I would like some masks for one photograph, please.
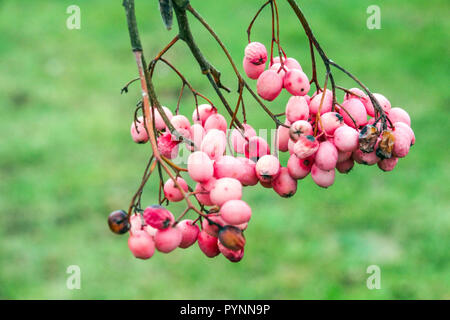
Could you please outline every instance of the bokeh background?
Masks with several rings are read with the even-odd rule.
[[[2,0],[0,4],[0,200],[0,299],[206,299],[385,299],[450,298],[450,244],[449,87],[449,2],[445,0],[421,1],[417,0],[379,1],[368,0],[300,1],[317,37],[329,56],[359,76],[373,91],[385,94],[395,106],[401,106],[410,113],[417,140],[408,157],[400,161],[395,171],[383,174],[377,167],[358,166],[348,175],[338,175],[335,184],[327,190],[318,188],[310,178],[300,182],[298,193],[292,199],[283,199],[260,186],[246,189],[244,197],[253,207],[253,217],[247,233],[246,257],[238,264],[229,263],[225,258],[208,259],[195,246],[166,255],[158,253],[149,261],[135,260],[127,249],[127,237],[112,235],[105,222],[110,211],[126,207],[139,182],[150,151],[148,145],[136,145],[130,140],[129,129],[140,90],[135,85],[127,95],[119,95],[122,85],[136,76],[136,65],[132,55],[121,1],[80,0],[26,1]],[[192,4],[216,29],[240,67],[246,40],[246,29],[250,20],[263,1],[208,1],[193,0]],[[176,29],[166,32],[161,21],[156,1],[136,0],[138,21],[148,61],[176,34]],[[285,1],[280,0],[281,40],[286,52],[301,62],[309,76],[311,72],[308,43],[298,22]],[[166,56],[182,71],[198,90],[221,105],[183,43],[178,43]],[[224,83],[235,89],[236,82],[223,54],[197,22],[191,22],[198,43],[208,59],[222,71]],[[156,85],[161,102],[174,109],[180,84],[175,75],[162,66],[157,73]],[[272,128],[271,122],[246,94],[249,123],[258,128]],[[253,39],[268,44],[270,40],[270,13],[267,9],[255,25]],[[81,30],[68,30],[66,8],[74,3],[81,7]],[[373,263],[381,268],[381,290],[368,290],[366,268]],[[81,290],[68,290],[66,268],[70,265],[81,266]],[[382,29],[367,30],[367,6],[380,5]],[[154,179],[145,190],[144,203],[156,202],[157,192]],[[191,115],[194,107],[192,97],[186,94],[181,107],[182,113]],[[276,112],[283,112],[288,96],[284,94],[269,106]],[[355,86],[350,80],[335,71],[337,81],[346,88]],[[180,212],[182,206],[172,206],[173,213]]]

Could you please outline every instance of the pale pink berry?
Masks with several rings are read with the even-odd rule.
[[[352,156],[352,151],[344,152],[338,150],[338,158],[337,163],[343,162],[351,158]]]
[[[132,122],[130,130],[132,138],[134,142],[142,144],[147,142],[149,138],[146,130],[144,124],[144,119],[142,116],[137,118],[137,120]]]
[[[348,126],[342,126],[338,128],[334,133],[334,137],[333,141],[338,150],[344,152],[353,151],[357,149],[359,145],[359,134],[357,130]]]
[[[225,202],[220,209],[220,214],[222,218],[227,224],[236,225],[246,223],[250,220],[252,213],[250,206],[245,202],[241,200],[230,200]]]
[[[360,89],[356,88],[352,88],[348,90],[354,94],[346,93],[344,96],[344,101],[351,99],[356,99],[360,100],[363,104],[365,108],[368,115],[372,117],[375,116],[374,108],[372,103],[370,99],[365,93],[365,92]]]
[[[244,131],[243,135],[238,129],[233,129],[231,133],[231,140],[233,148],[234,148],[235,152],[242,154],[244,153],[244,147],[247,140],[245,140],[255,136],[256,136],[256,131],[248,124],[243,124]]]
[[[302,68],[300,64],[296,59],[290,57],[285,60],[284,61],[284,65],[290,69],[295,69],[302,70]]]
[[[325,135],[332,136],[337,128],[343,125],[344,121],[343,117],[338,113],[336,112],[329,112],[322,114],[320,117],[319,126],[322,131],[325,131]]]
[[[206,153],[201,151],[197,151],[189,155],[187,167],[189,175],[194,181],[201,182],[205,182],[213,177],[214,170],[213,163]]]
[[[298,120],[291,124],[289,131],[289,136],[292,141],[298,141],[298,140],[302,135],[304,136],[313,135],[313,130],[312,126],[308,121],[304,120]]]
[[[392,123],[398,122],[402,122],[408,125],[409,126],[411,126],[411,120],[409,115],[404,109],[397,107],[389,110],[388,115],[388,117]]]
[[[172,135],[170,132],[166,132],[164,133],[158,137],[157,142],[158,149],[161,154],[165,157],[169,159],[173,159],[177,157],[179,149],[179,141],[174,140]]]
[[[183,195],[174,182],[171,178],[169,178],[164,185],[163,189],[165,197],[170,201],[172,202],[176,202],[180,201],[184,199]],[[176,179],[178,183],[184,191],[185,193],[188,192],[188,186],[186,182],[183,178],[179,177],[176,178]]]
[[[273,57],[269,64],[269,67],[271,67],[275,64],[281,64],[281,61],[280,56],[276,56],[274,57]],[[285,60],[283,57],[283,61]]]
[[[222,178],[217,180],[213,188],[210,192],[210,198],[213,203],[220,206],[224,203],[229,200],[240,200],[242,196],[242,186],[239,180],[231,178]]]
[[[204,153],[208,155],[210,159],[215,160],[221,157],[224,153],[226,149],[226,136],[224,132],[220,130],[216,129],[210,129],[206,134],[201,144],[200,148]]]
[[[248,223],[242,223],[244,224],[235,225],[233,225],[243,231],[245,231],[248,227]]]
[[[167,127],[161,115],[157,109],[158,108],[154,107],[155,119],[155,128],[158,130],[163,130]],[[162,108],[164,112],[169,120],[169,121],[172,119],[173,115],[170,109],[164,106],[162,106]],[[150,113],[150,118],[151,120],[153,110]]]
[[[294,152],[297,157],[301,159],[304,159],[314,154],[315,154],[319,147],[319,143],[314,136],[310,135],[301,135],[297,141],[294,146]]]
[[[180,229],[171,227],[163,230],[158,230],[154,238],[155,244],[157,250],[164,253],[168,253],[176,249],[180,244],[182,240],[182,233]]]
[[[411,138],[411,145],[414,145],[415,143],[415,136],[414,131],[411,129],[412,128],[403,122],[395,122],[393,124],[396,129],[398,128],[402,128],[406,130],[409,134]]]
[[[130,225],[130,229],[131,233],[137,232],[138,231],[142,229],[142,220],[140,215],[138,214],[134,214],[130,216],[129,221]]]
[[[384,159],[378,162],[377,164],[380,169],[384,171],[392,171],[396,166],[398,162],[399,158],[392,156],[394,157],[392,157],[388,159]]]
[[[243,186],[252,186],[257,184],[259,180],[256,174],[255,169],[256,163],[253,161],[249,159],[242,157],[238,157],[238,161],[241,163],[242,169],[243,170],[242,175],[237,179],[241,182]]]
[[[291,97],[290,97],[286,106],[286,110],[285,111],[287,120],[294,124],[295,121],[302,120],[308,120],[309,116],[309,107],[306,99],[305,97],[307,96],[293,96]]]
[[[233,262],[237,262],[241,261],[244,255],[244,248],[241,249],[237,251],[232,250],[227,248],[220,243],[220,241],[217,242],[217,243],[219,251],[230,261]]]
[[[297,189],[297,180],[291,177],[288,168],[284,167],[282,167],[279,174],[272,182],[272,186],[275,192],[276,192],[282,197],[287,198],[291,197],[296,193]]]
[[[181,231],[182,237],[181,241],[179,245],[180,248],[187,248],[189,247],[197,241],[197,238],[200,231],[198,226],[197,225],[193,223],[193,221],[189,219],[186,219],[181,221],[176,225],[176,229],[177,228]]]
[[[282,65],[281,67],[281,63],[277,63],[275,64],[274,64],[268,69],[276,71],[280,76],[284,79],[285,76],[287,71],[289,71],[289,67],[288,69],[285,65],[283,69]]]
[[[210,191],[205,188],[203,184],[199,183],[197,183],[195,189],[194,188],[195,196],[199,202],[205,206],[210,206],[214,205],[210,199],[209,194]]]
[[[204,231],[203,230],[198,234],[198,238],[197,240],[199,247],[201,250],[207,257],[212,258],[216,256],[220,253],[217,243],[218,243],[218,238],[210,235]]]
[[[246,157],[255,161],[256,161],[261,157],[265,155],[270,154],[270,149],[268,143],[262,138],[258,136],[255,136],[248,139],[250,140],[244,144],[244,152]]]
[[[291,139],[289,139],[288,144],[288,150],[290,155],[294,154],[294,148],[296,141],[294,141]]]
[[[310,173],[313,162],[312,158],[300,159],[295,155],[291,155],[288,161],[287,166],[288,171],[290,175],[293,179],[302,179],[304,178]]]
[[[272,101],[280,94],[283,87],[283,80],[282,76],[273,70],[265,70],[259,77],[257,81],[257,92],[260,97],[268,101]]]
[[[332,109],[333,99],[333,95],[331,91],[327,89],[325,95],[321,108],[320,106],[323,93],[324,92],[320,92],[314,95],[310,102],[309,107],[310,113],[313,114],[317,114],[319,110],[319,106],[320,108],[320,113],[320,114],[324,114],[331,111]]]
[[[265,155],[259,159],[256,164],[255,168],[256,174],[259,180],[265,182],[270,182],[275,178],[277,177],[280,172],[280,163],[278,158],[272,155]]]
[[[384,112],[389,113],[389,111],[391,108],[391,104],[389,100],[384,96],[383,95],[378,93],[374,93],[373,95],[378,102],[381,107],[382,108]]]
[[[153,205],[146,208],[143,213],[143,218],[146,224],[151,226],[159,230],[166,229],[170,227],[174,222],[175,220],[173,215],[170,211],[163,207],[159,205]]]
[[[189,146],[189,147],[191,151],[195,151],[199,150],[204,137],[206,133],[204,129],[201,124],[195,123],[197,124],[193,124],[190,129],[190,138],[192,142],[194,142],[196,150],[194,147]]]
[[[243,168],[241,162],[236,158],[232,156],[226,155],[217,159],[214,163],[214,177],[218,179],[221,178],[228,177],[238,179],[243,175]]]
[[[217,113],[217,109],[212,106],[208,104],[202,104],[197,106],[193,112],[192,117],[193,123],[197,123],[203,126],[208,118],[210,116]]]
[[[252,63],[246,58],[244,56],[243,63],[243,68],[247,76],[251,79],[255,80],[264,72],[265,68],[265,64],[262,64],[256,65]]]
[[[202,230],[214,237],[218,237],[219,230],[219,226],[223,227],[224,225],[225,227],[226,223],[222,218],[221,216],[220,216],[209,214],[207,219],[203,219],[202,224]]]
[[[143,228],[143,230],[149,234],[149,235],[153,237],[155,236],[157,231],[159,230],[155,228],[153,228],[153,227],[149,225],[145,225]]]
[[[155,244],[153,238],[146,232],[142,230],[137,231],[132,233],[128,240],[128,246],[133,255],[137,258],[142,259],[148,259],[152,257],[155,251]]]
[[[173,126],[182,137],[189,139],[190,137],[190,128],[191,126],[189,121],[185,116],[181,115],[176,115],[172,117],[171,122]]]
[[[380,159],[376,154],[376,147],[373,152],[367,153],[364,152],[359,149],[353,151],[352,158],[355,161],[360,164],[371,165],[373,165],[377,163]]]
[[[330,186],[334,183],[335,175],[335,171],[334,169],[327,171],[322,170],[319,168],[314,164],[311,169],[311,176],[314,182],[319,186],[324,188],[328,188]]]
[[[279,151],[284,152],[288,151],[288,144],[290,136],[289,131],[290,133],[290,129],[287,127],[283,126],[279,126],[277,130],[277,146]],[[289,122],[286,120],[285,124],[289,126]]]
[[[323,141],[325,142],[320,143],[319,147],[315,155],[315,162],[316,166],[322,170],[327,171],[334,169],[336,165],[338,158],[338,151],[334,145],[334,144],[328,141]]]
[[[283,85],[286,90],[293,95],[298,96],[302,96],[307,94],[310,88],[310,84],[308,78],[304,72],[298,69],[290,69],[286,74],[283,81]]]
[[[262,43],[256,42],[251,42],[246,46],[244,55],[246,59],[251,63],[255,65],[259,65],[264,64],[267,60],[267,51],[265,47]]]
[[[227,122],[223,115],[219,114],[220,113],[216,113],[211,115],[206,119],[204,126],[206,132],[208,133],[210,130],[215,129],[222,131],[226,134],[227,128]]]
[[[354,167],[354,163],[353,159],[347,159],[347,160],[337,163],[336,168],[339,172],[344,174],[345,173],[349,173],[352,169]]]
[[[367,124],[367,114],[366,109],[361,101],[357,99],[350,99],[343,102],[342,107],[340,113],[344,120],[345,124],[351,127],[355,128],[355,124],[356,122],[356,127],[363,126]],[[353,120],[356,121],[354,124]],[[351,116],[350,118],[349,113]]]
[[[393,132],[394,138],[394,142],[393,155],[399,158],[402,158],[406,156],[409,152],[411,144],[411,136],[409,132],[405,129],[401,127],[397,127]]]

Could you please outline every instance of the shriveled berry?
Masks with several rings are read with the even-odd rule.
[[[108,223],[110,230],[114,233],[119,234],[123,234],[127,232],[130,228],[130,224],[129,222],[127,213],[123,210],[116,210],[118,211],[113,211],[108,217]]]
[[[143,216],[145,223],[155,228],[160,230],[169,228],[173,223],[175,219],[173,215],[170,211],[163,207],[159,205],[153,205],[146,208],[143,213]]]

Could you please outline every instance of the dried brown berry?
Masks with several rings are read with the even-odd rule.
[[[130,228],[130,224],[129,222],[127,213],[123,210],[118,210],[111,213],[108,218],[108,224],[111,231],[117,234],[123,234],[127,232]]]
[[[372,125],[365,125],[361,130],[359,134],[359,147],[362,152],[368,153],[373,152],[375,146],[379,135],[379,133],[376,127]]]
[[[382,132],[382,139],[378,145],[378,147],[376,151],[376,155],[380,158],[383,159],[387,159],[391,158],[395,140],[395,138],[391,130],[386,130]]]
[[[232,226],[228,225],[220,229],[218,237],[221,244],[225,247],[229,249],[234,251],[238,251],[244,248],[246,241],[241,229],[238,228],[234,226]]]

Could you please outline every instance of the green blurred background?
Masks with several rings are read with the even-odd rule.
[[[318,188],[310,178],[300,182],[298,193],[292,199],[282,199],[271,190],[255,187],[245,190],[244,197],[253,207],[253,217],[247,233],[246,255],[239,264],[229,263],[225,258],[207,259],[196,246],[166,255],[158,253],[149,261],[135,260],[127,249],[127,236],[115,236],[107,229],[106,218],[113,209],[126,208],[139,183],[149,152],[149,146],[133,144],[128,132],[140,90],[135,85],[127,95],[119,95],[122,85],[136,76],[136,65],[131,51],[121,1],[56,0],[26,1],[2,0],[0,4],[0,211],[0,298],[51,299],[185,299],[348,299],[450,298],[450,213],[449,119],[449,1],[304,0],[300,3],[317,37],[330,57],[353,72],[374,91],[384,93],[395,106],[401,106],[410,113],[417,140],[408,157],[400,161],[395,171],[383,174],[377,167],[358,166],[348,175],[338,175],[335,184],[327,190]],[[248,23],[263,1],[208,1],[192,0],[192,4],[212,25],[223,39],[240,68]],[[136,0],[138,21],[148,61],[176,34],[176,30],[166,31],[161,22],[156,1]],[[300,61],[309,76],[311,72],[308,42],[286,1],[280,0],[281,40],[286,53]],[[183,43],[178,43],[166,56],[183,71],[197,89],[221,105]],[[207,58],[223,72],[223,83],[235,88],[236,82],[223,54],[199,24],[193,22],[192,27]],[[156,87],[162,103],[173,108],[176,103],[180,83],[174,74],[162,66],[157,73]],[[273,124],[246,94],[249,123],[258,128],[266,128]],[[268,44],[270,40],[270,15],[267,9],[256,24],[252,39]],[[380,5],[382,29],[368,31],[366,8],[372,4]],[[81,30],[68,30],[66,8],[74,3],[81,7]],[[381,268],[381,290],[368,290],[366,268],[373,263]],[[70,264],[81,267],[81,290],[68,290],[66,269]],[[153,179],[145,190],[144,204],[156,202],[157,190]],[[180,106],[183,113],[190,115],[193,109],[193,98],[187,93]],[[282,112],[289,96],[285,94],[269,106],[276,112]],[[346,88],[355,85],[336,71],[337,81]],[[174,213],[180,212],[182,205],[171,207]]]

